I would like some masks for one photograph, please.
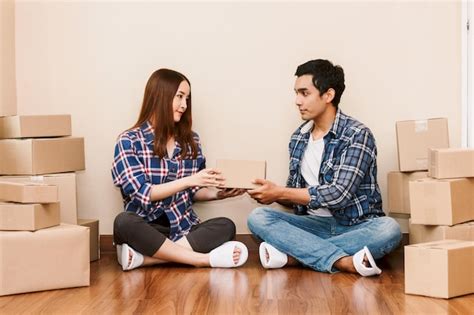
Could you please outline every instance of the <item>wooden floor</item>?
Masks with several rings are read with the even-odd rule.
[[[239,269],[203,269],[174,265],[144,268],[123,273],[112,254],[103,255],[101,260],[91,264],[91,287],[68,289],[0,297],[0,314],[73,314],[77,313],[94,314],[142,313],[177,314],[231,314],[235,313],[286,314],[319,314],[323,313],[346,314],[392,314],[415,313],[422,314],[469,314],[474,313],[474,294],[449,300],[404,295],[403,264],[403,253],[401,249],[379,262],[384,272],[380,277],[370,278],[363,278],[353,275],[340,273],[331,275],[312,271],[301,267],[294,267],[275,270],[265,270],[260,266],[256,252],[251,252],[248,263]]]

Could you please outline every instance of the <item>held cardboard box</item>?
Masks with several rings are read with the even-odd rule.
[[[410,171],[428,170],[428,148],[449,148],[448,126],[446,118],[437,118],[435,119],[422,120],[400,121],[396,123],[397,142],[398,150],[399,170],[403,172]]]
[[[98,220],[90,219],[78,219],[78,225],[91,228],[90,229],[90,260],[91,262],[99,259],[100,257],[99,235],[99,222]]]
[[[44,183],[31,182],[21,183],[12,182],[4,181],[0,177],[0,200],[7,201],[22,203],[49,203],[58,202],[58,190],[57,186]]]
[[[401,213],[410,214],[409,180],[410,181],[428,177],[428,172],[413,172],[405,173],[393,171],[388,173],[387,177],[388,187],[388,211],[391,213]]]
[[[223,159],[218,159],[216,162],[216,169],[222,172],[222,175],[225,179],[225,188],[231,188],[252,189],[258,187],[258,185],[252,184],[253,180],[258,178],[265,179],[266,177],[266,161],[237,160]]]
[[[89,228],[75,225],[62,225],[32,232],[26,231],[0,231],[0,296],[21,293],[65,288],[87,286],[90,282],[89,241]]]
[[[67,136],[71,135],[71,115],[22,115],[18,116],[0,117],[0,139],[15,138],[25,138],[46,137]]]
[[[441,179],[448,178],[474,177],[474,149],[448,148],[450,149],[431,149],[429,153],[429,169],[430,177]]]
[[[58,225],[60,224],[60,218],[59,203],[37,204],[0,203],[0,230],[33,231]]]
[[[421,243],[430,242],[449,239],[461,240],[474,241],[474,221],[469,222],[452,226],[436,226],[430,225],[412,224],[411,221],[409,226],[410,230],[409,239],[410,244],[414,244]]]
[[[85,169],[84,145],[84,139],[77,137],[66,137],[63,138],[17,139],[12,139],[0,140],[0,152],[2,152],[2,159],[0,159],[0,174],[5,175],[33,175],[65,172],[83,170]]]
[[[446,240],[442,241],[405,246],[405,293],[429,296],[431,297],[448,298],[467,294],[474,293],[474,242],[470,241]]]
[[[474,220],[474,178],[450,179],[437,180],[436,179],[427,178],[409,182],[411,217],[412,224],[438,225],[453,225],[464,222]]]
[[[76,173],[63,173],[61,174],[52,174],[37,176],[0,176],[0,181],[19,182],[34,182],[48,184],[57,186],[58,192],[58,197],[60,204],[60,223],[77,224],[77,205],[76,182]]]

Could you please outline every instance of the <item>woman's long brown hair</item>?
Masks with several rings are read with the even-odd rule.
[[[167,157],[167,142],[170,137],[174,136],[176,140],[182,148],[181,154],[181,158],[197,158],[198,147],[193,137],[192,126],[192,115],[191,92],[187,104],[187,108],[178,123],[174,123],[172,103],[181,82],[185,81],[191,86],[189,80],[181,73],[168,69],[159,69],[152,74],[149,79],[145,88],[143,101],[139,117],[132,129],[141,126],[144,122],[149,121],[153,126],[155,135],[154,144],[154,153],[161,158]]]

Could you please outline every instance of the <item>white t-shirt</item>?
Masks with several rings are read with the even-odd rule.
[[[301,166],[301,173],[306,182],[310,186],[318,186],[319,182],[318,177],[324,149],[324,138],[314,140],[311,134],[307,146],[303,155]],[[319,208],[317,209],[308,209],[308,214],[315,215],[323,217],[328,217],[332,216],[331,212],[326,208]]]

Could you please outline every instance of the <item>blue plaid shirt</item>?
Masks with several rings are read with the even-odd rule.
[[[317,209],[323,207],[329,209],[339,224],[346,225],[353,225],[361,222],[368,218],[384,216],[380,191],[377,181],[377,172],[376,159],[377,151],[374,137],[369,128],[351,117],[344,114],[338,109],[334,122],[330,130],[324,137],[324,151],[319,172],[319,186],[309,186],[310,202],[306,205],[294,205],[295,214],[307,214],[307,209]],[[292,135],[289,146],[290,160],[287,187],[296,188],[308,187],[301,173],[300,165],[313,127],[314,121],[306,121]]]
[[[154,130],[149,123],[145,122],[138,128],[126,131],[119,136],[115,148],[115,156],[112,168],[113,184],[120,188],[124,202],[125,211],[135,212],[149,223],[165,213],[170,221],[170,233],[169,238],[174,241],[187,234],[193,225],[199,223],[199,219],[191,207],[193,203],[193,197],[199,188],[195,187],[181,191],[165,199],[157,201],[150,201],[150,192],[152,185],[170,182],[188,176],[192,175],[205,168],[205,159],[203,155],[198,135],[194,132],[194,139],[198,145],[198,154],[196,160],[191,157],[180,158],[181,147],[177,142],[172,158],[165,158],[161,159],[153,153],[154,141]]]

